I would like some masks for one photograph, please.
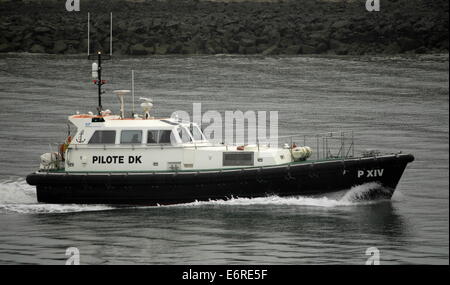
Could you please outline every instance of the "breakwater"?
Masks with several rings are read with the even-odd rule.
[[[449,44],[448,31],[448,1],[402,0],[393,1],[383,0],[380,12],[366,12],[365,1],[322,1],[314,0],[273,2],[219,2],[184,0],[134,2],[122,0],[103,1],[81,1],[81,12],[67,12],[63,1],[0,1],[0,52],[21,52],[63,54],[85,53],[87,49],[87,12],[91,12],[91,29],[92,49],[102,49],[109,52],[109,12],[113,12],[114,53],[130,55],[167,54],[337,54],[343,55],[419,53],[447,53]]]

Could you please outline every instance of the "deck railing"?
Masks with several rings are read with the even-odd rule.
[[[353,131],[344,131],[340,132],[331,132],[316,134],[303,134],[280,136],[277,137],[278,141],[278,146],[282,147],[303,146],[309,146],[313,152],[310,158],[315,160],[332,159],[342,159],[356,156],[355,155],[355,150],[354,135]],[[161,149],[168,148],[177,148],[186,147],[181,145],[159,144],[132,144],[128,145],[113,145],[117,148],[128,148],[132,149],[155,148]],[[225,146],[227,149],[232,147],[232,145],[216,143],[207,143],[207,144],[194,142],[192,145],[196,149],[204,147],[219,146]],[[78,149],[80,147],[86,147],[90,149],[106,149],[107,145],[91,145],[72,143],[70,148]],[[257,150],[259,151],[260,148],[268,145],[268,142],[261,142],[257,140]],[[58,152],[58,144],[51,144],[50,150]]]
[[[308,146],[312,148],[313,152],[311,159],[321,160],[326,159],[343,159],[355,156],[355,150],[354,135],[353,131],[341,132],[330,132],[318,134],[307,134],[297,135],[279,136],[278,139],[280,145],[288,144],[288,146],[296,145],[297,146]]]

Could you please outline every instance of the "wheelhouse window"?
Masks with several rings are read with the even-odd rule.
[[[116,131],[112,130],[96,130],[90,139],[89,142],[89,144],[115,144]]]
[[[121,138],[120,143],[123,144],[140,144],[142,141],[142,130],[125,130],[121,131]]]
[[[170,130],[148,130],[147,135],[147,144],[170,144],[171,142],[172,131]]]
[[[184,127],[177,128],[178,134],[182,142],[183,143],[187,143],[192,142],[192,138],[188,130]]]
[[[171,130],[161,130],[159,134],[159,143],[162,144],[170,144],[173,136]]]
[[[194,140],[199,141],[201,141],[206,140],[206,139],[203,134],[199,127],[195,125],[191,124],[190,127],[190,131],[192,135]]]
[[[159,139],[159,131],[157,130],[149,130],[147,134],[147,144],[154,144],[158,143]]]

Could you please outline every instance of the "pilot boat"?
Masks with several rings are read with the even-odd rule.
[[[165,118],[153,118],[150,113],[152,106],[151,100],[143,100],[143,114],[126,117],[123,105],[123,98],[128,90],[115,91],[121,102],[120,114],[114,115],[108,110],[103,110],[101,103],[102,86],[105,82],[101,78],[101,61],[103,55],[99,52],[97,56],[98,62],[93,64],[94,82],[98,87],[98,114],[73,114],[67,118],[76,129],[74,136],[68,136],[58,151],[42,154],[39,170],[27,176],[26,181],[36,187],[38,201],[48,203],[110,204],[135,205],[159,205],[244,197],[249,198],[273,195],[282,196],[313,195],[329,193],[349,189],[354,186],[371,183],[372,190],[370,195],[390,199],[408,163],[414,160],[413,155],[400,153],[382,154],[376,151],[368,151],[356,156],[352,137],[350,143],[346,143],[344,136],[334,136],[330,133],[323,137],[313,136],[314,147],[298,144],[291,141],[279,147],[260,144],[252,145],[230,145],[210,142],[197,124],[181,120],[175,117]],[[337,154],[332,155],[328,146],[331,139],[336,139],[342,143]]]

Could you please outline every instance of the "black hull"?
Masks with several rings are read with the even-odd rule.
[[[36,186],[38,201],[48,203],[109,204],[142,205],[171,204],[220,199],[225,199],[233,197],[261,197],[274,194],[280,196],[310,195],[323,194],[348,189],[354,186],[375,182],[379,184],[385,199],[391,197],[398,183],[407,164],[415,159],[412,155],[399,154],[379,157],[339,160],[310,163],[296,163],[281,166],[223,171],[215,171],[152,173],[101,173],[97,174],[75,173],[43,173],[37,172],[27,176],[27,183]]]

